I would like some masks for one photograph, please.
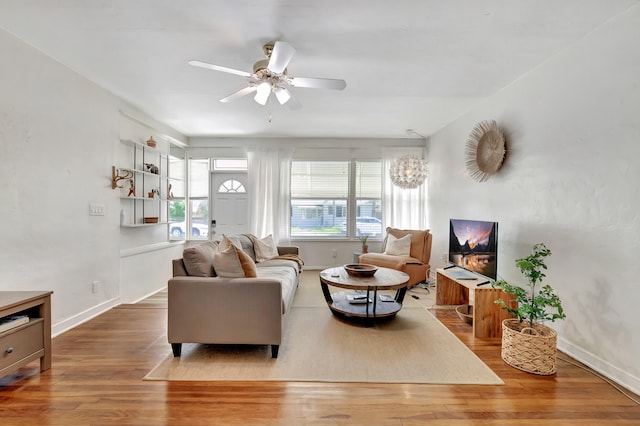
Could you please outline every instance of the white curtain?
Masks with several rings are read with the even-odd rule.
[[[250,148],[248,152],[249,216],[249,231],[260,239],[272,233],[275,243],[285,245],[290,243],[290,173],[292,154],[292,150],[288,148]]]
[[[404,229],[427,229],[429,222],[427,207],[427,183],[428,177],[422,185],[414,189],[403,189],[396,186],[392,183],[389,171],[394,160],[404,155],[411,154],[417,155],[421,158],[424,158],[424,149],[420,148],[411,148],[401,149],[396,148],[387,150],[383,162],[384,173],[383,186],[383,221],[386,226]]]

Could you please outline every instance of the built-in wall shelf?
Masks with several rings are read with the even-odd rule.
[[[170,222],[160,222],[156,223],[150,223],[130,224],[121,224],[122,229],[123,228],[134,228],[145,227],[162,225],[166,225]]]
[[[120,139],[120,143],[126,148],[120,149],[119,164],[112,167],[112,188],[120,191],[121,207],[121,228],[137,228],[164,225],[168,225],[168,212],[171,190],[169,171],[169,150],[166,141],[155,142],[150,140],[145,143],[127,139]],[[158,223],[144,223],[144,217],[158,217]],[[149,142],[157,146],[148,146]]]

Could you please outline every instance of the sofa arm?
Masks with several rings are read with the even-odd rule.
[[[202,277],[173,277],[168,282],[168,326],[167,333],[169,343],[178,343],[269,344],[279,345],[281,340],[283,311],[281,282],[274,279]]]
[[[279,246],[277,247],[279,255],[289,254],[293,254],[298,255],[299,253],[299,247],[297,246]]]

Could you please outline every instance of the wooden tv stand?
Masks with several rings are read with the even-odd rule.
[[[499,288],[492,288],[490,284],[477,286],[487,280],[484,276],[474,280],[463,280],[455,279],[447,275],[447,269],[438,268],[436,278],[436,305],[473,305],[473,337],[502,337],[502,320],[512,317],[509,313],[493,302],[497,299],[509,300],[511,296],[504,292]],[[513,302],[513,307],[517,307],[517,303]]]

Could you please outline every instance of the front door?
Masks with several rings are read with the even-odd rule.
[[[211,173],[211,179],[212,199],[211,214],[212,226],[211,239],[216,240],[220,240],[223,234],[232,235],[244,233],[248,232],[248,205],[246,189],[247,173]]]

